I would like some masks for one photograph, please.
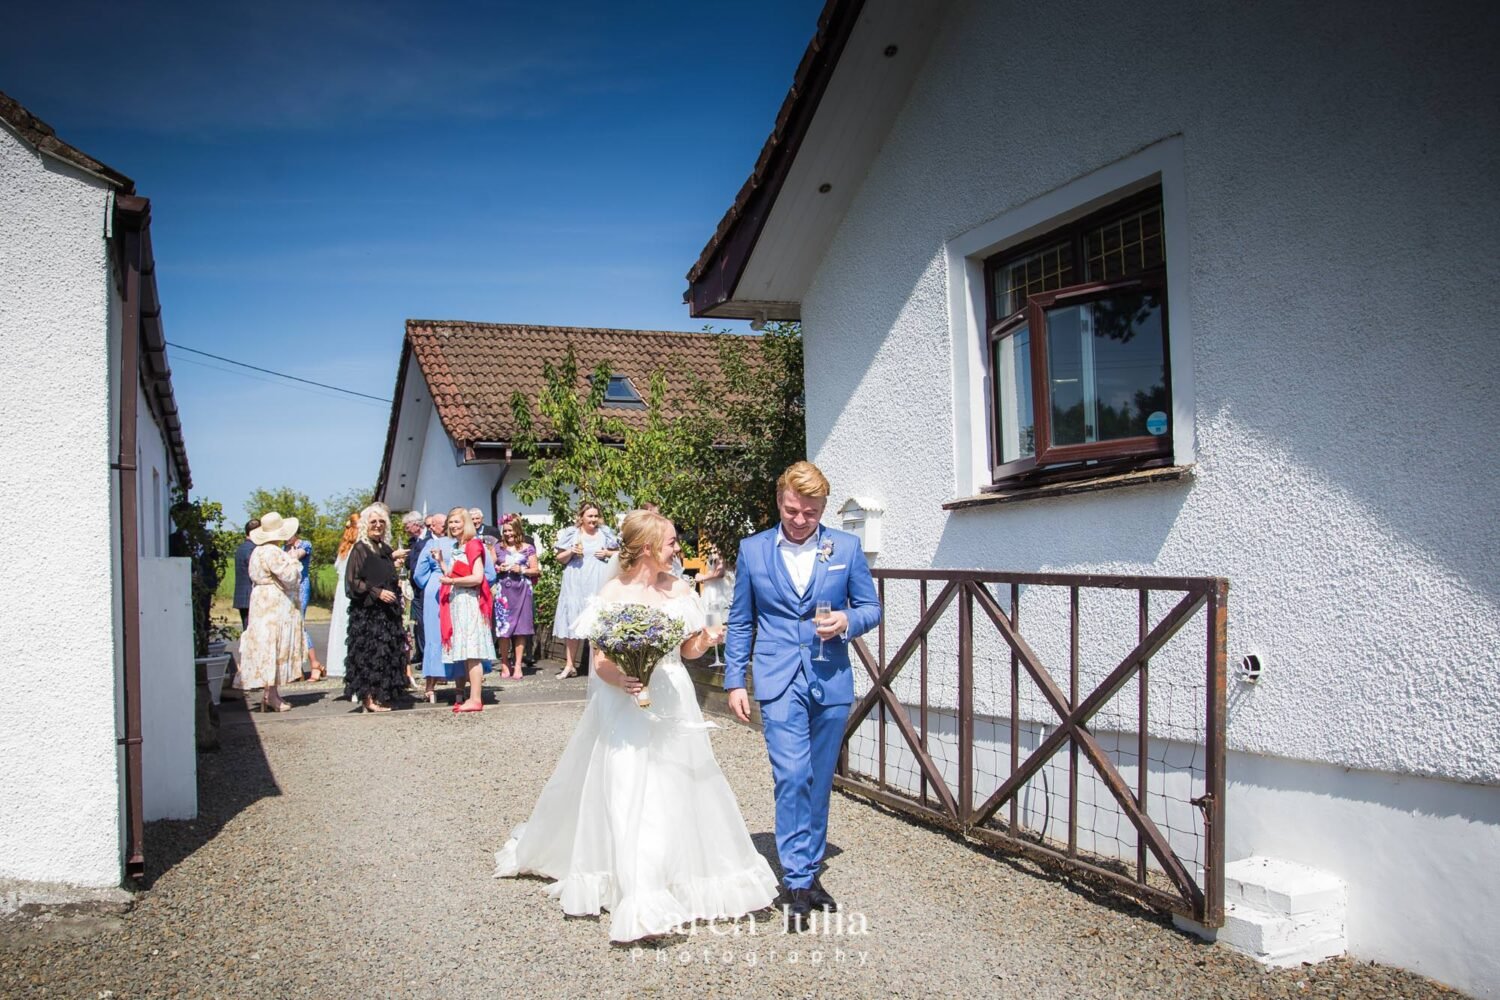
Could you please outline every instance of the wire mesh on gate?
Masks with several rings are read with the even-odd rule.
[[[1217,927],[1222,920],[1224,635],[1227,583],[1220,579],[886,570],[874,571],[885,615],[879,630],[856,645],[856,702],[847,732],[838,785],[987,842],[1091,873],[1132,895]]]

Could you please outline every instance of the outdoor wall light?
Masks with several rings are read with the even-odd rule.
[[[1256,683],[1260,678],[1263,670],[1264,658],[1261,653],[1251,652],[1242,656],[1239,662],[1239,679],[1246,683]]]

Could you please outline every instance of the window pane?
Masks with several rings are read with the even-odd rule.
[[[1049,386],[1051,395],[1051,444],[1059,446],[1167,434],[1170,408],[1166,382],[1166,349],[1159,297],[1155,291],[1131,291],[1081,305],[1059,306],[1046,311]]]
[[[993,349],[994,396],[1000,461],[1006,463],[1035,455],[1035,438],[1030,361],[1029,330],[1023,326],[1014,333],[995,343]]]
[[[1011,315],[1024,306],[1029,297],[1042,292],[1055,290],[1075,283],[1072,244],[1065,242],[1048,247],[1022,258],[1004,263],[996,269],[994,286],[996,298],[994,316],[996,320]]]
[[[1162,210],[1159,203],[1091,230],[1084,236],[1084,247],[1087,281],[1110,281],[1126,276],[1161,267],[1164,261],[1164,246],[1162,236]]]
[[[606,403],[639,403],[643,402],[639,394],[628,377],[620,375],[612,375],[606,388],[605,399]]]

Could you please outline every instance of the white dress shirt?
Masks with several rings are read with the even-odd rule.
[[[799,544],[791,542],[778,526],[776,540],[776,547],[796,591],[799,596],[805,594],[809,585],[813,574],[817,548],[818,531],[814,530],[805,541]]]

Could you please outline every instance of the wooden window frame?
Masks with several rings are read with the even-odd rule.
[[[1006,316],[995,316],[997,276],[1004,266],[1047,246],[1070,241],[1077,267],[1086,267],[1085,233],[1163,199],[1159,187],[1125,199],[993,256],[984,262],[987,327],[985,362],[991,386],[986,401],[990,447],[991,486],[984,488],[990,492],[1053,482],[1083,479],[1172,464],[1172,431],[1160,436],[1144,436],[1068,445],[1051,444],[1052,414],[1046,310],[1058,305],[1082,304],[1125,291],[1149,289],[1157,293],[1163,336],[1163,361],[1169,413],[1173,394],[1165,259],[1162,267],[1107,281],[1089,281],[1030,296],[1021,308]],[[994,362],[996,345],[1022,328],[1028,329],[1033,423],[1035,442],[1034,454],[1002,463],[998,405],[999,375]]]

